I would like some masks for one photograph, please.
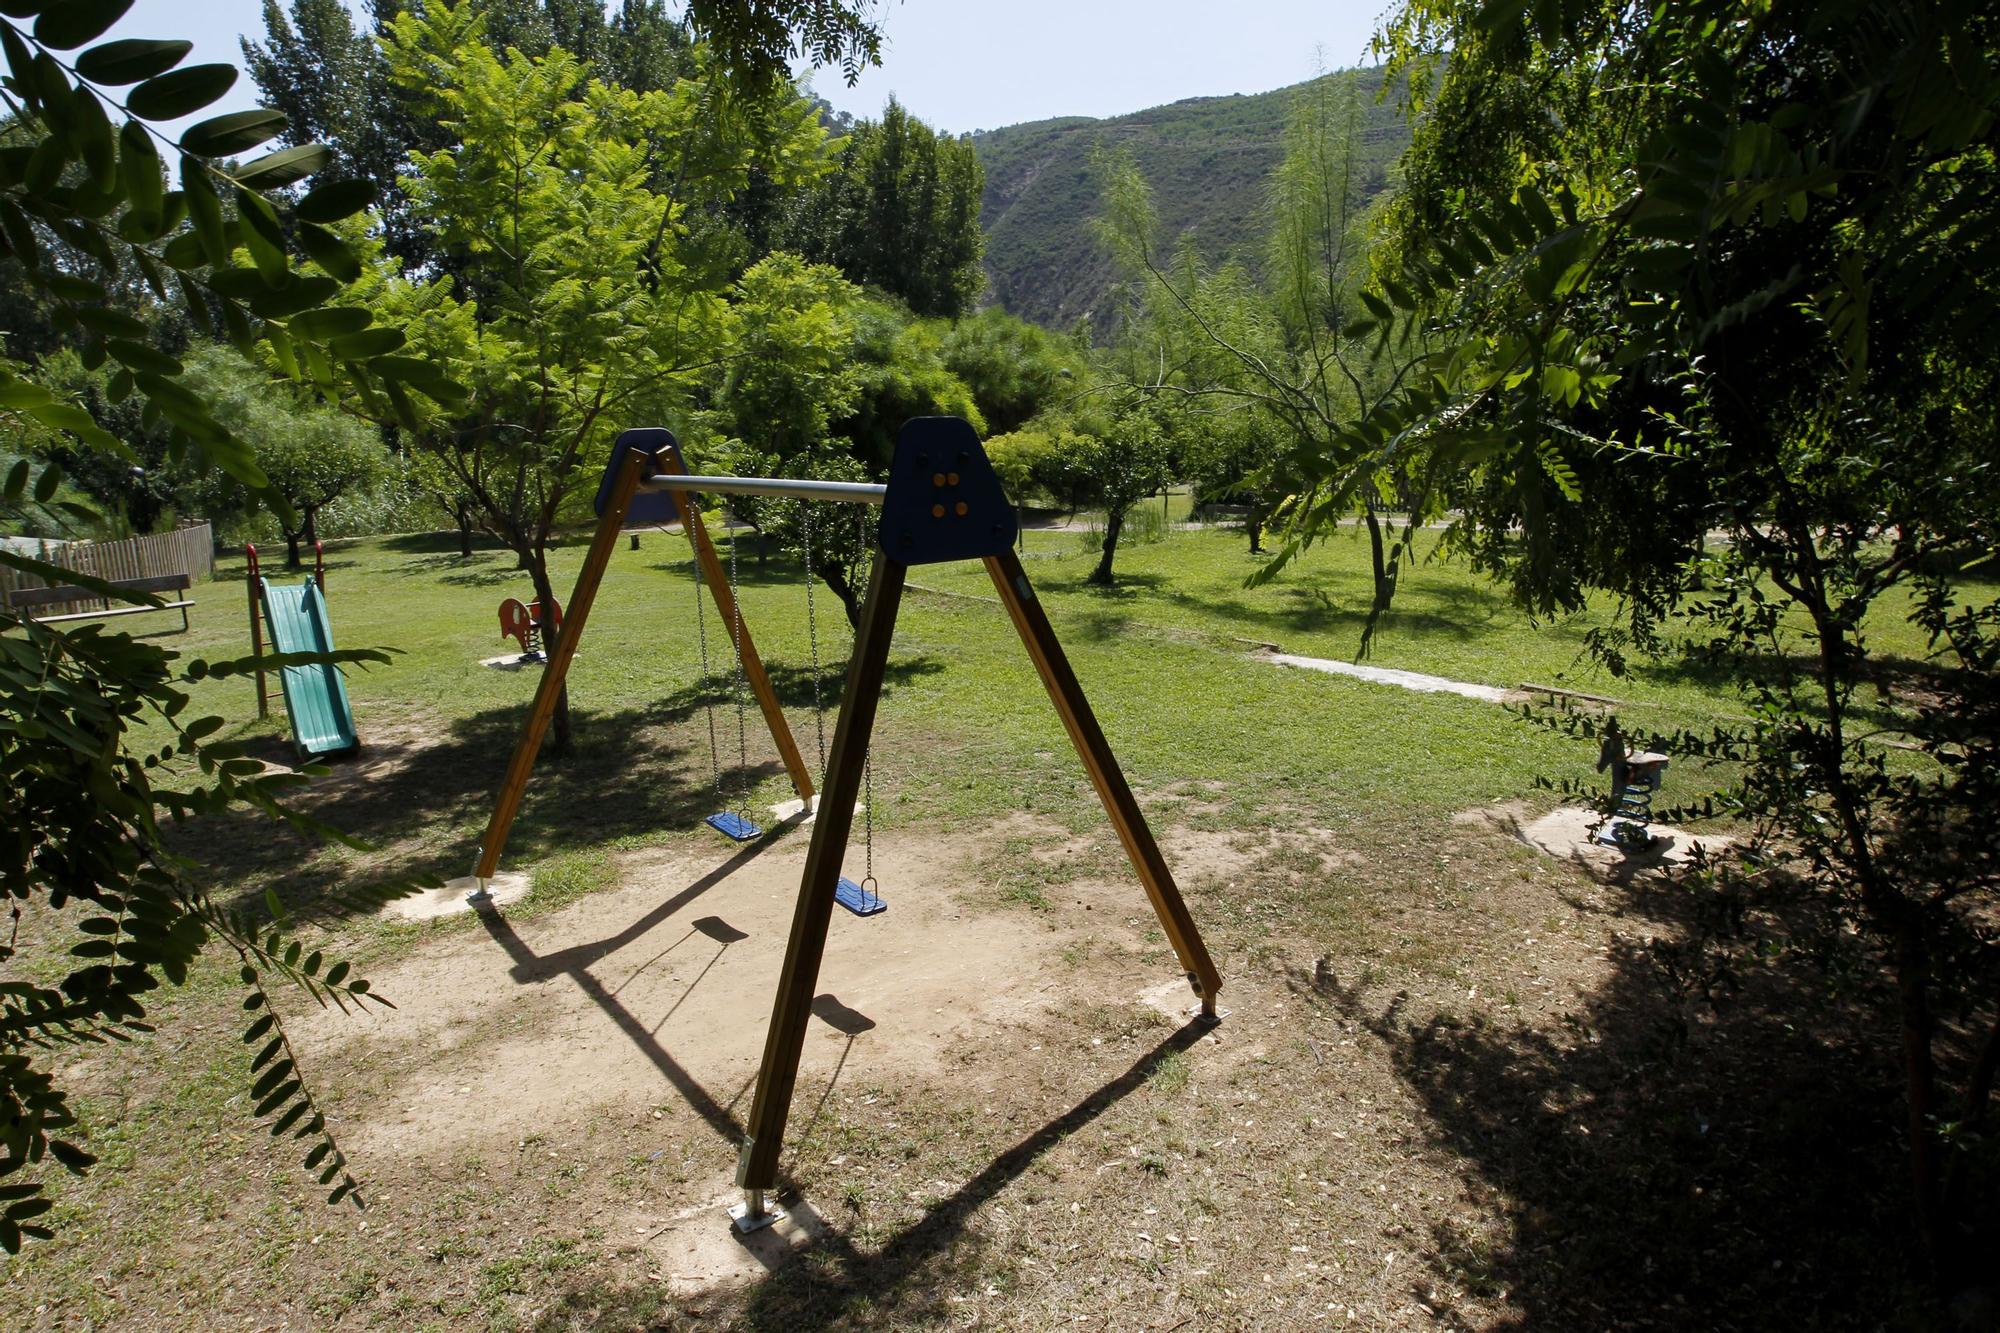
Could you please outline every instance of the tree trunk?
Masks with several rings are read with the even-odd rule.
[[[1365,509],[1365,518],[1371,541],[1371,551],[1374,582],[1374,605],[1377,610],[1386,610],[1393,597],[1393,581],[1387,571],[1385,540],[1379,516],[1371,503]]]
[[[1107,511],[1106,527],[1100,560],[1087,581],[1095,585],[1108,587],[1114,583],[1113,566],[1116,546],[1122,531],[1125,514],[1123,510]]]
[[[303,540],[308,544],[318,544],[316,521],[318,505],[308,505],[302,507],[304,524],[303,533]]]
[[[848,580],[844,567],[837,561],[826,561],[819,566],[818,572],[822,582],[840,599],[851,630],[859,633],[861,591]]]
[[[463,500],[456,505],[456,520],[459,533],[461,553],[462,558],[470,559],[473,554],[473,525],[470,505]]]
[[[288,569],[298,569],[302,567],[301,548],[302,531],[286,531],[285,538],[287,545],[287,556],[286,565]]]
[[[553,710],[551,736],[548,746],[551,755],[560,756],[568,753],[571,739],[571,721],[566,681],[558,696]],[[532,548],[520,556],[530,573],[537,598],[545,607],[557,603],[548,574],[545,549]],[[546,640],[545,655],[553,662],[554,641]]]
[[[1249,542],[1249,550],[1251,554],[1263,554],[1261,542],[1263,531],[1263,515],[1262,506],[1252,498],[1246,513],[1246,524]]]

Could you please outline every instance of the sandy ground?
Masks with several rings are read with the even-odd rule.
[[[361,1022],[333,1015],[303,1029],[308,1044],[325,1052],[349,1042],[367,1042],[385,1079],[352,1133],[358,1151],[445,1157],[482,1138],[512,1139],[595,1106],[658,1100],[664,1079],[718,1129],[746,1115],[789,932],[808,840],[801,832],[770,845],[698,856],[637,855],[622,862],[622,883],[556,913],[516,924],[503,907],[480,914],[480,929],[455,935],[374,976],[374,987],[399,1005]],[[970,903],[977,885],[966,868],[938,862],[924,847],[878,845],[875,865],[890,910],[862,919],[836,908],[799,1077],[799,1102],[822,1096],[835,1076],[865,1083],[902,1073],[935,1073],[966,1038],[1027,1026],[1060,1000],[1054,969],[1066,932],[1027,912],[983,909]],[[1151,916],[1139,887],[1095,887],[1089,915],[1102,943],[1106,927],[1132,950]],[[1133,968],[1128,989],[1134,993],[1179,975]],[[1060,839],[1045,855],[1064,855]]]

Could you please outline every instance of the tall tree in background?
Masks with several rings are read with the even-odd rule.
[[[287,546],[287,567],[301,567],[301,545],[318,542],[318,516],[322,509],[368,490],[390,474],[390,460],[379,431],[364,421],[269,382],[268,375],[230,350],[209,347],[189,359],[189,386],[211,403],[219,421],[250,444],[273,490],[286,501],[290,515],[280,517],[279,527]]]
[[[683,79],[672,90],[637,93],[588,78],[581,62],[558,47],[543,56],[494,51],[476,7],[433,4],[423,18],[407,13],[394,20],[386,49],[392,78],[434,117],[448,143],[417,155],[405,186],[428,243],[444,260],[438,276],[390,282],[380,303],[408,321],[413,345],[424,357],[452,365],[474,390],[468,413],[432,419],[410,436],[477,502],[478,523],[515,553],[544,603],[555,601],[547,552],[567,508],[595,485],[610,439],[632,420],[664,418],[693,384],[695,375],[732,355],[733,322],[725,298],[727,277],[689,247],[680,220],[690,209],[728,199],[757,164],[786,185],[804,181],[820,168],[823,134],[803,100],[723,98],[711,82]],[[566,699],[555,713],[555,749],[567,747],[570,726]],[[675,162],[674,195],[653,189],[661,160]]]
[[[861,121],[839,144],[835,170],[797,202],[786,243],[810,259],[835,265],[851,280],[893,295],[920,316],[955,317],[969,310],[984,281],[979,262],[984,241],[979,221],[984,172],[969,141],[931,130],[891,98],[880,121]]]
[[[285,113],[291,143],[323,142],[333,149],[343,170],[376,184],[390,252],[412,271],[440,263],[400,184],[412,153],[437,150],[446,140],[432,107],[391,78],[381,43],[400,14],[431,8],[421,0],[369,0],[369,23],[359,28],[343,0],[264,0],[265,41],[242,40],[246,66],[258,85],[263,103]],[[597,0],[477,0],[476,7],[486,18],[485,40],[498,52],[513,47],[534,58],[559,48],[580,59],[599,80],[640,92],[670,88],[677,79],[692,73],[692,39],[685,25],[667,13],[664,0],[621,0],[613,13]]]
[[[1399,496],[1398,482],[1414,465],[1414,449],[1376,466],[1377,450],[1352,443],[1352,429],[1419,368],[1425,349],[1421,337],[1407,337],[1394,346],[1363,338],[1352,322],[1374,295],[1357,291],[1366,268],[1362,212],[1366,195],[1358,158],[1359,75],[1346,73],[1321,77],[1297,91],[1287,117],[1284,155],[1270,187],[1271,228],[1261,277],[1234,263],[1211,270],[1188,247],[1173,255],[1161,253],[1151,190],[1130,158],[1110,158],[1102,234],[1124,266],[1138,278],[1138,312],[1129,319],[1121,341],[1144,345],[1123,372],[1132,383],[1197,403],[1249,411],[1274,445],[1256,467],[1245,468],[1240,453],[1227,459],[1237,487],[1261,509],[1276,495],[1299,493],[1300,536],[1359,513],[1370,535],[1376,617],[1392,600],[1403,553],[1385,527],[1379,505]],[[1405,531],[1415,531],[1439,503],[1435,490],[1419,488]],[[1236,441],[1245,439],[1241,419],[1229,422]],[[1275,574],[1287,557],[1282,553],[1260,576]]]

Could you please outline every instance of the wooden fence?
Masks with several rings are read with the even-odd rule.
[[[170,532],[107,542],[38,542],[9,538],[7,545],[16,552],[66,569],[107,580],[135,579],[184,572],[197,582],[212,577],[214,558],[212,527],[206,522],[184,526]],[[0,601],[17,588],[50,586],[47,580],[0,565]],[[105,599],[94,598],[72,603],[53,604],[36,610],[43,615],[105,609]]]

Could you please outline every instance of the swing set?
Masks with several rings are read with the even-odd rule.
[[[608,562],[624,527],[682,521],[697,558],[697,619],[705,616],[699,587],[704,581],[731,634],[740,756],[747,750],[747,695],[754,695],[804,808],[816,815],[736,1176],[745,1198],[731,1213],[738,1232],[755,1231],[785,1215],[769,1204],[834,903],[866,916],[883,910],[872,866],[872,772],[868,747],[908,571],[915,565],[982,559],[1200,1002],[1201,1020],[1216,1022],[1220,976],[1014,550],[1017,519],[971,426],[959,418],[913,418],[901,430],[887,484],[690,475],[670,431],[658,427],[627,430],[615,445],[597,498],[598,526],[499,793],[474,869],[475,901],[492,879]],[[827,752],[819,696],[817,627],[809,560],[806,584],[816,723],[825,786],[817,794],[736,602],[735,542],[726,575],[692,498],[697,494],[759,496],[880,506],[868,584],[831,745]],[[739,768],[733,802],[706,821],[735,840],[760,836],[744,809],[746,785]],[[867,870],[859,884],[840,874],[858,803],[866,821]],[[711,700],[708,725],[718,805],[726,805]],[[705,682],[709,665],[704,621],[698,626]]]

